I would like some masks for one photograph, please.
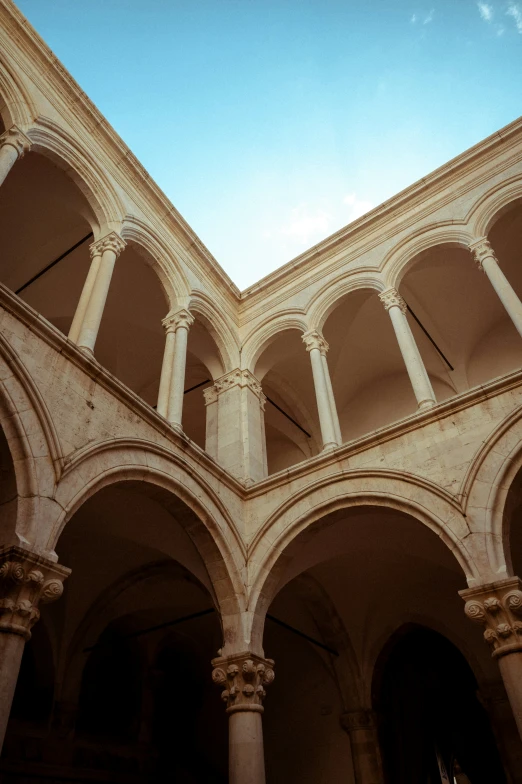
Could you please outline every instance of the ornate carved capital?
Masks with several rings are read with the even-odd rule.
[[[7,145],[14,147],[17,152],[18,158],[22,158],[25,153],[29,151],[32,145],[31,141],[17,126],[13,125],[10,129],[6,130],[0,137],[0,149]]]
[[[374,712],[370,710],[362,710],[343,713],[340,717],[340,722],[343,729],[349,733],[360,730],[373,730],[376,726],[376,718]]]
[[[112,232],[99,240],[91,244],[89,247],[91,259],[98,255],[102,255],[107,250],[113,251],[117,257],[119,256],[126,246],[125,242],[116,232]]]
[[[464,610],[467,617],[471,620],[485,627],[484,638],[493,648],[492,656],[497,657],[516,651],[522,651],[522,581],[516,577],[458,592],[466,603]]]
[[[320,350],[321,354],[326,355],[329,349],[329,345],[322,335],[316,330],[304,332],[302,338],[308,352],[314,349]]]
[[[223,688],[221,696],[227,707],[227,712],[242,711],[263,711],[262,701],[266,695],[265,688],[274,681],[274,661],[270,659],[264,659],[249,652],[244,652],[233,656],[216,658],[212,662],[213,667],[212,678],[215,684]]]
[[[236,386],[242,388],[249,388],[258,398],[263,409],[266,400],[261,385],[254,375],[248,370],[238,368],[221,377],[216,380],[213,388],[216,390],[216,394],[218,395]]]
[[[50,602],[59,598],[63,592],[63,582],[70,573],[71,570],[17,546],[0,547],[0,632],[18,634],[28,640],[31,636],[30,630],[40,615],[38,608],[39,602]]]
[[[391,288],[379,294],[379,298],[383,304],[386,311],[393,307],[398,307],[404,315],[407,311],[407,307],[406,303],[399,293],[396,288]]]
[[[470,249],[480,270],[483,270],[483,262],[488,258],[490,258],[497,262],[495,254],[487,238],[484,237],[470,244]]]
[[[190,312],[186,309],[182,309],[173,313],[169,313],[162,321],[163,326],[167,332],[177,331],[178,328],[183,328],[188,330],[194,321],[194,318]]]

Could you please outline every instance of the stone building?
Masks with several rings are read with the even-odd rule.
[[[519,520],[522,501],[522,120],[516,121],[241,293],[11,1],[0,0],[0,531],[0,736],[5,738],[0,765],[1,782],[157,782],[263,784],[303,784],[522,783],[522,525]]]

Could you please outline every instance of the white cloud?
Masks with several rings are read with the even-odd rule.
[[[292,209],[290,213],[290,219],[280,228],[279,233],[284,236],[287,237],[301,245],[308,245],[312,240],[324,237],[331,231],[333,216],[323,209],[312,209],[306,204],[302,204],[297,207]]]
[[[417,16],[414,12],[414,15],[413,13],[410,19],[410,23],[412,24],[415,24],[417,21]]]
[[[348,205],[347,217],[347,222],[351,222],[355,220],[371,210],[374,206],[370,201],[358,198],[355,193],[347,194],[343,199],[343,204]]]
[[[510,3],[506,12],[506,15],[512,17],[516,26],[518,33],[522,35],[522,10],[517,3]]]
[[[424,17],[423,22],[423,26],[432,22],[435,14],[435,9],[431,9],[429,13]]]
[[[491,23],[494,15],[494,11],[492,6],[484,2],[477,2],[477,6],[481,17],[485,22]]]

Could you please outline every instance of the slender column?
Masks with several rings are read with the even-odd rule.
[[[125,247],[126,243],[118,234],[112,232],[97,242],[102,255],[86,308],[79,332],[78,346],[93,353],[102,317],[116,260]]]
[[[16,161],[29,151],[31,144],[31,140],[15,125],[0,135],[0,185],[2,184]]]
[[[352,755],[356,784],[383,784],[384,781],[375,718],[373,711],[362,710],[360,711],[348,712],[341,715],[341,725],[350,737]]]
[[[342,443],[342,437],[334,394],[327,360],[327,346],[325,340],[325,346],[321,350],[321,354],[323,366],[323,371],[327,388],[331,415],[333,422],[336,440],[339,445]]]
[[[174,357],[176,334],[176,323],[172,316],[167,316],[162,322],[166,332],[166,336],[164,353],[160,381],[157,406],[157,411],[166,418],[168,413],[169,396],[173,370]]]
[[[69,332],[68,337],[72,342],[77,343],[89,301],[99,269],[101,261],[103,248],[103,240],[94,243],[89,246],[91,261],[90,267],[78,303]]]
[[[465,614],[471,620],[485,627],[484,638],[492,648],[492,657],[497,659],[499,667],[521,738],[522,738],[522,583],[518,576],[458,592],[465,601]]]
[[[498,265],[498,261],[492,248],[486,236],[470,244],[470,248],[479,267],[485,273],[499,298],[520,335],[522,336],[522,303],[502,271]]]
[[[392,288],[379,295],[380,299],[390,316],[400,349],[418,405],[419,409],[431,408],[436,402],[435,395],[421,356],[406,317],[407,307],[405,302],[396,289]]]
[[[181,310],[171,316],[175,333],[175,339],[173,349],[172,370],[169,394],[168,412],[167,417],[170,422],[181,429],[184,391],[187,345],[189,328],[195,320],[188,310]]]
[[[265,687],[274,681],[273,660],[261,658],[249,652],[245,652],[236,655],[214,659],[212,663],[214,669],[212,675],[214,683],[223,688],[221,696],[226,704],[229,717],[229,784],[265,784],[265,771],[262,726],[263,700],[266,694]]]
[[[322,336],[316,331],[310,331],[303,334],[302,339],[310,355],[319,419],[324,450],[335,447],[339,445],[336,433],[329,392],[325,372],[325,367],[322,356],[323,352],[325,356],[328,349],[328,345]]]
[[[0,547],[0,751],[3,742],[16,685],[25,643],[31,636],[31,628],[40,616],[38,606],[40,602],[50,602],[60,597],[63,591],[63,581],[70,574],[70,570],[17,546]]]

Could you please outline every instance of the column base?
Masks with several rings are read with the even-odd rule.
[[[433,407],[436,405],[436,401],[432,399],[427,399],[429,400],[424,400],[419,402],[418,405],[418,409],[421,410],[425,410]]]
[[[325,444],[324,444],[321,452],[330,451],[334,449],[335,449],[340,445],[335,442],[329,442]]]

